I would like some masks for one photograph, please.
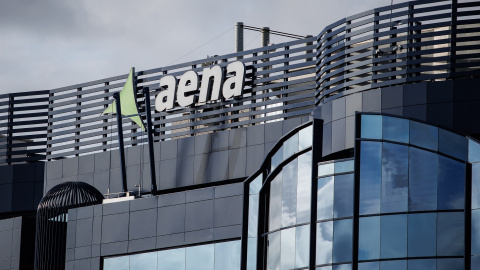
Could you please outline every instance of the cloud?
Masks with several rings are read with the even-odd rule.
[[[36,1],[31,0],[3,1],[0,6],[0,93],[46,89],[55,88],[127,73],[130,67],[134,66],[139,70],[155,68],[165,66],[173,62],[178,63],[204,58],[208,55],[232,53],[234,49],[234,25],[237,20],[256,27],[267,26],[274,30],[303,35],[316,35],[327,25],[346,16],[379,6],[391,4],[389,0],[348,0],[326,1],[299,0],[294,3],[288,0],[268,1],[249,0],[237,1],[206,0],[202,1],[185,0],[169,1],[144,0],[140,1],[114,0],[57,1],[53,0]],[[250,49],[261,45],[258,33],[246,32],[245,41]],[[288,40],[282,37],[272,37],[272,42],[282,42]]]

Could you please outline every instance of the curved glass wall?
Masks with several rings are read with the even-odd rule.
[[[261,169],[246,181],[248,193],[248,236],[246,269],[257,269],[257,248],[260,243],[264,249],[264,255],[266,259],[266,269],[299,269],[308,267],[309,263],[310,224],[311,208],[311,195],[312,179],[311,175],[312,165],[312,123],[308,123],[293,131],[282,138],[268,155]],[[267,202],[267,208],[262,210],[268,212],[268,216],[259,217],[260,208],[260,201]]]
[[[240,241],[230,241],[219,243],[193,246],[157,251],[109,258],[105,258],[103,262],[103,269],[106,270],[193,270],[212,270],[235,269],[240,269]]]
[[[464,269],[466,215],[465,206],[468,162],[474,157],[479,158],[477,145],[467,138],[446,130],[411,120],[381,115],[361,115],[360,136],[357,142],[359,157],[359,170],[358,174],[359,190],[358,237],[358,270],[401,269]],[[472,233],[472,241],[476,242]],[[472,211],[472,226],[474,220]]]

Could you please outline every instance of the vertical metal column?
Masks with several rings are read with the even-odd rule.
[[[237,22],[235,25],[235,52],[242,52],[244,49],[244,36],[243,29],[244,31],[244,26],[243,22]],[[242,59],[243,59],[243,56],[239,56],[238,55],[237,60]]]
[[[118,136],[119,146],[121,167],[122,183],[122,190],[123,192],[127,192],[126,170],[125,159],[124,141],[123,134],[123,128],[121,112],[120,95],[119,91],[113,94],[113,95],[116,105],[116,110],[117,126]]]
[[[145,107],[146,115],[147,132],[148,138],[149,156],[150,162],[150,166],[151,184],[150,188],[152,196],[156,195],[157,189],[156,183],[155,162],[154,152],[153,139],[153,130],[152,126],[153,126],[151,118],[151,113],[150,94],[149,87],[144,87],[143,89],[143,93],[145,98],[145,102],[146,108]]]
[[[268,46],[270,43],[270,28],[268,27],[262,27],[261,32],[262,39],[262,43],[261,46],[264,47]]]

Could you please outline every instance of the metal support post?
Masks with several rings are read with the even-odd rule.
[[[116,104],[116,114],[117,122],[118,136],[119,146],[121,167],[122,183],[122,190],[123,192],[127,192],[126,170],[125,159],[125,153],[124,144],[123,131],[122,118],[121,111],[120,96],[119,92],[117,92],[113,94]]]
[[[150,188],[151,190],[151,194],[154,195],[156,194],[157,190],[156,180],[155,165],[154,149],[153,142],[154,144],[153,137],[153,126],[151,118],[150,92],[148,87],[144,87],[146,88],[143,88],[143,92],[145,99],[145,103],[146,119],[148,139],[149,154],[150,162],[150,166],[151,184]]]

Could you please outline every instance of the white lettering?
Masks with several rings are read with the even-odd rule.
[[[227,73],[233,73],[236,74],[226,80],[223,86],[222,94],[225,99],[231,98],[235,96],[240,96],[244,87],[244,81],[246,69],[244,64],[238,61],[231,63],[227,66]]]
[[[223,74],[222,70],[219,66],[215,66],[211,68],[207,68],[203,69],[201,86],[200,88],[199,103],[204,103],[207,101],[209,94],[211,100],[215,100],[219,99],[220,92],[221,86],[223,82]],[[211,85],[211,78],[213,78],[213,82]]]
[[[193,104],[194,102],[194,97],[193,92],[197,91],[198,89],[198,76],[196,72],[194,71],[188,71],[181,76],[177,92],[177,102],[180,106],[185,107],[186,107]]]
[[[174,104],[175,92],[177,84],[176,79],[175,77],[170,75],[171,76],[165,76],[160,79],[160,88],[164,88],[166,86],[167,88],[161,91],[157,96],[155,102],[155,106],[156,110],[160,112],[167,109],[172,109],[174,108]]]

